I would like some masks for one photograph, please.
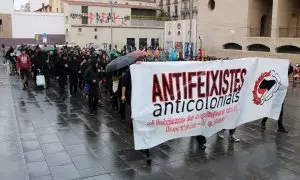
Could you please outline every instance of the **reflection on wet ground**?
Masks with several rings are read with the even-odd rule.
[[[267,130],[263,133],[260,129],[260,122],[256,121],[239,127],[236,134],[242,141],[236,144],[228,143],[228,140],[220,141],[214,136],[208,139],[208,146],[205,152],[200,151],[194,138],[181,138],[167,142],[150,150],[152,157],[152,165],[147,165],[145,154],[134,149],[132,132],[128,123],[121,121],[118,115],[112,111],[110,105],[104,105],[95,116],[89,115],[85,100],[81,97],[69,98],[63,102],[58,99],[57,89],[21,91],[19,80],[15,77],[9,77],[1,71],[0,76],[0,102],[1,106],[0,113],[0,180],[60,180],[75,179],[98,180],[112,180],[137,179],[150,180],[187,179],[240,180],[249,179],[254,180],[267,179],[271,180],[284,179],[300,179],[300,119],[297,115],[300,111],[300,89],[290,88],[286,99],[284,119],[289,134],[278,134],[276,121],[268,121]]]

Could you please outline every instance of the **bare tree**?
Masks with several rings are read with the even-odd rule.
[[[30,3],[29,2],[25,3],[24,5],[22,5],[20,10],[22,11],[29,12],[30,12]]]

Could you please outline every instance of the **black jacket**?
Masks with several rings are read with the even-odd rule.
[[[56,72],[56,76],[67,76],[69,71],[69,61],[67,60],[63,60],[63,58],[61,58],[56,64],[55,68]],[[66,66],[67,64],[67,68]]]
[[[76,77],[74,78],[78,77],[78,72],[80,69],[80,65],[78,59],[74,59],[72,58],[69,62],[69,75],[72,77]]]
[[[88,61],[85,56],[81,58],[79,63],[81,72],[81,74],[84,74],[87,69],[89,68],[89,64]],[[82,63],[85,59],[86,61],[86,63],[83,63],[82,65]]]
[[[96,84],[94,85],[98,84],[99,80],[98,77],[98,73],[97,69],[96,69],[92,66],[90,66],[86,71],[84,75],[84,82],[89,84],[91,85]],[[93,83],[93,80],[96,80],[96,83]]]
[[[37,71],[39,68],[42,72],[46,63],[46,61],[45,56],[41,53],[43,52],[40,52],[36,54],[37,55],[32,56],[31,60],[33,69],[33,71]]]
[[[288,75],[289,75],[293,73],[294,69],[291,65],[289,66]]]

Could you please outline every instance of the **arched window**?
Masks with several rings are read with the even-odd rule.
[[[270,52],[270,48],[268,46],[261,44],[254,44],[250,45],[247,47],[248,51],[259,51],[266,52]]]
[[[223,45],[223,49],[240,50],[242,50],[242,46],[236,43],[227,43]]]
[[[290,45],[284,45],[286,46],[281,46],[276,48],[276,52],[279,53],[283,53],[296,54],[300,54],[300,48],[296,46]]]

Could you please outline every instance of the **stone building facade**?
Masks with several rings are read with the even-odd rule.
[[[198,21],[197,25],[198,31],[199,43],[198,47],[202,46],[206,51],[208,55],[223,56],[232,56],[236,57],[253,56],[276,57],[290,59],[295,62],[300,62],[300,1],[296,0],[224,0],[220,1],[216,0],[199,0],[198,11]]]
[[[64,1],[63,6],[66,22],[66,41],[70,44],[74,44],[82,46],[85,46],[92,43],[101,48],[107,48],[110,44],[112,39],[112,41],[113,48],[116,44],[119,48],[125,45],[135,46],[137,48],[149,47],[154,44],[159,46],[163,46],[164,30],[164,22],[162,21],[151,20],[151,13],[155,19],[156,15],[156,11],[160,8],[154,3],[150,4],[146,3],[142,4],[130,4],[119,0],[118,3],[113,5],[112,12],[112,17],[111,14],[110,4],[106,2],[76,1]],[[137,15],[132,13],[137,13],[142,12],[141,17],[148,17],[148,19],[139,19]],[[112,38],[111,37],[111,30],[112,32]],[[113,22],[111,23],[111,18]]]

